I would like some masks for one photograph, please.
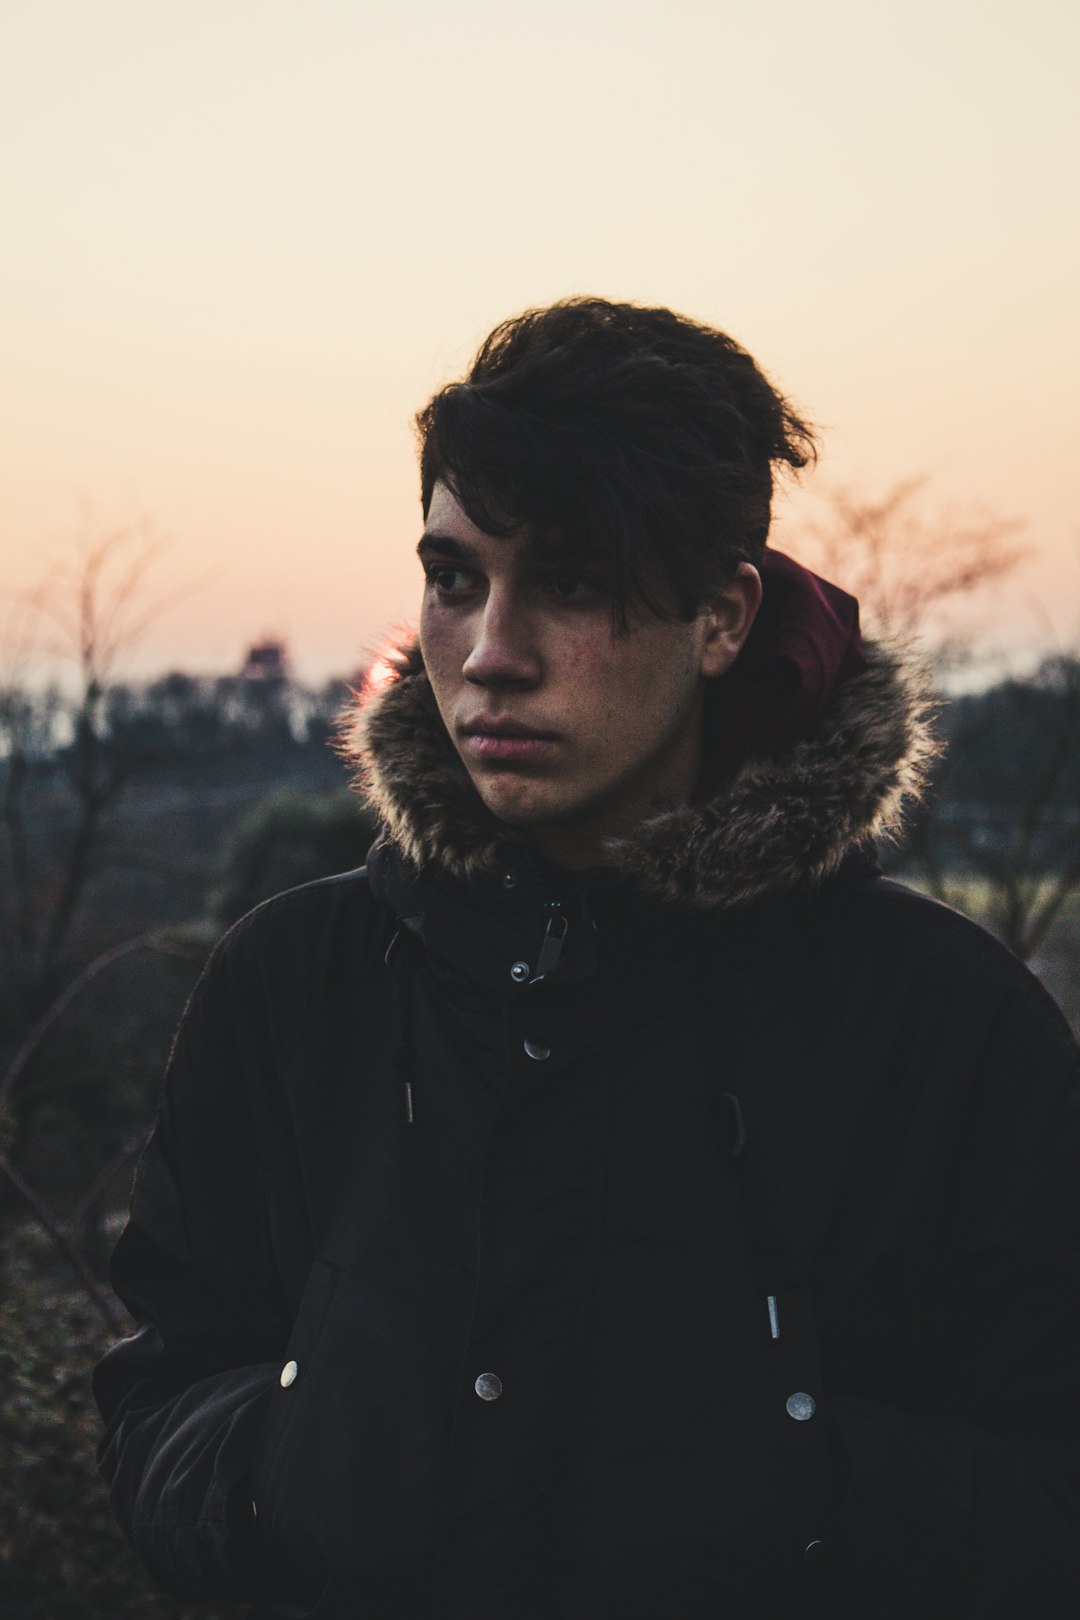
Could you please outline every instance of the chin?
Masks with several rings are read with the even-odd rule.
[[[519,831],[526,831],[530,826],[549,822],[573,811],[571,806],[552,801],[552,796],[537,791],[537,785],[521,778],[511,778],[509,774],[502,777],[486,777],[473,783],[488,810],[501,821]]]

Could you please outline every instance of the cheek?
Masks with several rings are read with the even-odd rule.
[[[698,688],[694,668],[681,647],[666,642],[658,646],[647,643],[635,648],[632,657],[597,658],[591,662],[590,675],[581,678],[595,680],[597,727],[603,729],[616,751],[627,746],[646,748],[681,725],[683,717],[692,706]]]
[[[447,660],[445,646],[436,638],[426,638],[421,634],[420,648],[436,707],[445,723],[450,725],[456,700],[456,690],[452,675],[452,666]]]
[[[421,611],[419,630],[420,649],[429,677],[436,691],[452,682],[455,665],[459,670],[463,660],[457,645],[460,636],[455,634],[454,622],[448,623],[445,615],[440,613],[437,605],[425,603]]]
[[[566,644],[561,655],[561,682],[569,707],[577,715],[576,731],[589,748],[603,755],[622,756],[628,748],[635,749],[650,738],[671,707],[671,696],[653,657],[626,657],[623,646],[612,647],[609,637]]]
[[[559,648],[559,684],[570,706],[580,712],[588,730],[594,732],[602,731],[619,707],[622,684],[617,658],[613,657],[611,648],[602,637],[567,638]]]

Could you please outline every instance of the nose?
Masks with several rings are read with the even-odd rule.
[[[534,686],[540,681],[542,667],[540,655],[528,613],[508,594],[491,587],[476,622],[476,637],[463,665],[463,678],[474,684],[487,687],[516,686]]]

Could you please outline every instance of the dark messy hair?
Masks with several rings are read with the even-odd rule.
[[[690,618],[743,559],[760,565],[769,528],[774,462],[800,469],[815,457],[814,436],[743,348],[722,332],[667,310],[579,296],[525,312],[498,325],[483,343],[464,381],[443,387],[416,416],[424,518],[437,480],[450,486],[472,521],[487,534],[505,537],[522,530],[534,545],[556,544],[601,569],[611,590],[615,623],[624,630],[631,608],[667,618]]]

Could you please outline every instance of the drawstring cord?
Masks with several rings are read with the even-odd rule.
[[[760,1193],[752,1162],[752,1151],[748,1151],[749,1135],[743,1108],[737,1095],[726,1091],[718,1094],[717,1129],[721,1149],[732,1163],[739,1188],[745,1226],[755,1268],[764,1294],[770,1339],[775,1342],[780,1339],[780,1318],[778,1296],[774,1279],[782,1269],[782,1258],[779,1245],[771,1233],[762,1209]],[[720,966],[715,953],[711,953],[711,969],[719,981]]]
[[[748,1185],[745,1155],[748,1138],[745,1116],[739,1099],[734,1093],[721,1092],[718,1101],[725,1105],[718,1119],[718,1128],[722,1147],[735,1166],[739,1184],[746,1228],[753,1248],[756,1267],[760,1276],[764,1271],[761,1226]],[[776,1293],[769,1292],[765,1297],[771,1339],[775,1341],[780,1337],[779,1311]]]
[[[391,1064],[401,1085],[406,1123],[411,1126],[415,1123],[414,1081],[415,1077],[415,1051],[412,1038],[413,984],[416,963],[413,949],[410,945],[411,932],[403,922],[396,929],[385,952],[384,961],[392,970],[393,1002]]]

